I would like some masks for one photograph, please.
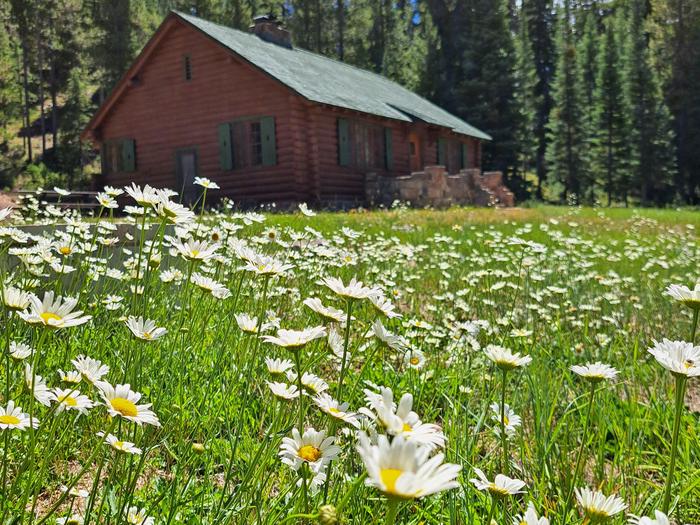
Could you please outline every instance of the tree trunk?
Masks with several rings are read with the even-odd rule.
[[[344,47],[345,25],[345,21],[344,0],[337,0],[336,15],[337,19],[338,41],[338,58],[342,61],[344,58]]]
[[[22,37],[22,46],[23,80],[22,78],[24,97],[24,117],[25,127],[27,134],[27,153],[29,163],[33,162],[33,156],[31,140],[30,126],[29,105],[30,105],[29,98],[28,77],[29,73],[28,54],[26,38]]]
[[[38,57],[38,71],[39,91],[40,113],[41,142],[42,148],[42,156],[45,154],[46,146],[45,98],[43,76],[44,60],[44,53],[43,44],[39,42]]]

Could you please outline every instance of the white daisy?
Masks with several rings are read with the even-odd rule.
[[[71,361],[77,371],[81,373],[83,377],[93,384],[95,384],[101,380],[110,370],[109,366],[104,364],[100,361],[85,356],[81,354]]]
[[[218,184],[214,182],[207,178],[201,177],[195,177],[194,181],[194,185],[195,184],[207,189],[218,189],[220,188]]]
[[[39,425],[39,420],[31,417],[27,414],[22,412],[20,407],[15,406],[14,401],[10,400],[5,408],[0,405],[0,430],[14,430],[12,429],[24,430],[30,427],[37,428]]]
[[[126,523],[129,525],[154,525],[155,521],[155,518],[147,516],[145,509],[139,509],[133,505],[129,509],[126,516]]]
[[[478,477],[470,480],[478,490],[487,491],[492,495],[498,497],[502,497],[515,494],[524,493],[525,482],[521,480],[511,478],[502,474],[497,474],[493,482],[489,481],[483,472],[478,467],[473,470]]]
[[[74,370],[66,372],[58,368],[57,373],[61,381],[65,383],[76,384],[81,383],[82,376],[79,372]]]
[[[400,318],[403,316],[401,314],[395,311],[395,307],[388,298],[382,295],[373,295],[369,297],[369,299],[376,309],[390,319],[395,318]]]
[[[675,376],[682,376],[695,377],[700,376],[700,347],[695,346],[691,343],[682,341],[672,341],[665,338],[662,342],[654,341],[654,347],[648,349],[648,352],[652,354],[661,365],[668,370]]]
[[[301,436],[297,428],[292,428],[292,437],[285,437],[281,443],[279,455],[282,462],[297,470],[305,463],[309,464],[313,472],[319,472],[324,466],[337,457],[341,450],[335,443],[335,437],[326,437],[326,431],[317,431],[312,428],[307,429]]]
[[[73,311],[77,304],[77,299],[68,297],[64,298],[60,296],[54,297],[53,290],[45,293],[43,302],[33,295],[30,299],[30,308],[28,312],[18,312],[18,315],[27,322],[31,324],[39,324],[53,329],[57,329],[82,325],[90,320],[91,316],[87,315],[83,316],[83,311]]]
[[[190,239],[183,243],[183,242],[177,239],[172,239],[172,244],[179,255],[188,260],[193,261],[205,261],[211,259],[219,248],[219,244],[215,243],[211,244],[207,242]]]
[[[317,327],[306,328],[300,331],[296,330],[279,329],[276,336],[267,335],[263,336],[263,341],[282,347],[293,350],[303,347],[308,343],[316,339],[322,338],[326,336],[326,329],[322,326],[315,326]]]
[[[334,418],[342,421],[358,429],[360,425],[359,419],[357,414],[348,410],[349,404],[347,403],[340,403],[329,395],[325,393],[323,393],[313,398],[313,402],[325,413]]]
[[[58,405],[55,412],[59,413],[65,410],[74,410],[82,414],[86,414],[88,410],[94,406],[94,403],[86,396],[74,389],[67,389],[55,388],[53,392],[56,398]]]
[[[405,499],[419,498],[442,491],[457,488],[459,484],[456,479],[461,469],[461,465],[443,464],[444,454],[438,454],[431,458],[429,448],[420,446],[416,443],[407,441],[400,435],[390,442],[385,435],[378,436],[376,445],[372,445],[365,433],[360,433],[357,450],[367,470],[368,476],[366,484],[374,487],[390,497]]]
[[[679,285],[675,284],[669,285],[665,291],[666,294],[682,304],[688,307],[696,310],[700,309],[700,281],[698,281],[692,289],[684,285]]]
[[[425,356],[423,352],[417,349],[410,349],[405,352],[403,359],[404,365],[411,368],[417,369],[421,369],[425,364],[426,360]]]
[[[286,400],[290,400],[295,399],[299,397],[298,387],[296,385],[283,383],[279,382],[273,382],[267,381],[266,383],[274,395],[279,398]]]
[[[292,361],[288,360],[279,359],[265,358],[265,362],[268,372],[273,376],[281,376],[292,369],[294,365],[293,365]]]
[[[159,339],[167,333],[167,329],[161,327],[157,327],[155,321],[148,319],[144,320],[144,318],[140,316],[137,318],[133,316],[129,316],[125,323],[135,337],[147,341],[153,341]]]
[[[41,375],[36,375],[33,371],[31,366],[27,363],[25,366],[25,382],[29,391],[33,393],[34,398],[41,404],[45,406],[50,406],[51,402],[56,400],[55,395],[49,389]]]
[[[593,491],[587,488],[575,489],[576,497],[586,516],[592,524],[603,523],[613,516],[625,510],[627,506],[622,499],[614,495],[606,496],[601,492],[597,491]]]
[[[506,437],[512,437],[522,422],[521,417],[514,412],[508,404],[504,404],[504,415],[503,422],[505,429]],[[500,437],[501,427],[501,408],[498,403],[494,403],[490,405],[490,407],[493,413],[492,418],[496,423],[493,429],[495,434]]]
[[[79,514],[75,513],[70,516],[57,518],[56,521],[57,525],[83,525],[85,519]]]
[[[366,286],[360,281],[358,281],[353,277],[347,285],[344,285],[341,279],[333,277],[323,278],[322,283],[338,295],[344,298],[353,300],[364,299],[381,294],[380,290],[376,288],[371,288]]]
[[[632,525],[670,525],[670,521],[667,515],[662,512],[658,510],[655,510],[655,518],[647,517],[641,517],[631,516],[629,523]]]
[[[12,341],[10,343],[9,350],[11,357],[17,360],[21,360],[25,359],[31,355],[33,351],[31,347],[23,343],[19,343]]]
[[[160,422],[154,412],[150,410],[151,404],[137,404],[141,398],[141,394],[136,392],[132,391],[129,384],[120,384],[113,386],[107,382],[99,381],[96,386],[100,389],[105,405],[108,409],[110,416],[115,417],[120,416],[141,425],[145,423],[156,426],[160,426]]]
[[[117,437],[111,434],[107,434],[105,437],[104,443],[110,446],[116,450],[120,452],[136,455],[142,455],[142,450],[134,445],[134,443],[119,440]]]
[[[246,264],[241,268],[246,271],[251,272],[257,275],[266,276],[270,277],[284,274],[289,269],[293,268],[293,265],[287,263],[283,263],[271,257],[254,253],[249,253],[246,262]]]
[[[592,382],[598,382],[604,380],[614,380],[619,372],[614,368],[606,364],[598,362],[582,365],[575,365],[571,366],[571,370],[578,375]]]
[[[529,364],[532,360],[532,358],[528,356],[522,356],[518,353],[512,353],[509,349],[495,345],[488,345],[484,350],[486,357],[496,364],[497,367],[503,370],[512,370],[519,367],[523,367]]]
[[[534,506],[532,502],[529,502],[527,510],[525,514],[516,516],[513,521],[513,525],[549,525],[549,520],[545,517],[538,517],[537,513]]]
[[[31,302],[32,294],[10,286],[5,286],[3,289],[3,303],[9,310],[18,311],[22,311],[28,308]]]
[[[323,317],[333,322],[344,323],[347,316],[343,311],[329,306],[324,306],[319,298],[307,298],[302,303]]]
[[[393,401],[393,392],[390,388],[380,387],[380,394],[367,389],[364,390],[370,410],[360,409],[361,413],[366,415],[372,419],[377,420],[387,433],[393,436],[400,436],[409,441],[431,448],[444,447],[446,439],[440,427],[434,424],[423,423],[417,414],[412,410],[413,398],[410,393],[405,393],[401,398],[397,407]]]

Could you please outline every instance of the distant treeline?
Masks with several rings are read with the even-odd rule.
[[[236,28],[247,29],[254,14],[273,12],[293,31],[295,45],[386,75],[416,91],[495,137],[484,149],[484,168],[503,171],[518,197],[587,203],[633,202],[642,204],[699,203],[700,194],[700,1],[696,0],[71,0],[0,0],[0,186],[7,186],[32,163],[42,162],[49,170],[63,174],[65,185],[79,185],[94,154],[79,141],[79,134],[87,119],[111,89],[170,9],[179,9]]]

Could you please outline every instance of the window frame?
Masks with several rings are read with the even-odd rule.
[[[338,166],[351,169],[366,171],[380,171],[387,172],[391,171],[389,153],[387,135],[392,132],[391,128],[378,123],[356,118],[339,117],[336,121],[338,132],[337,150]],[[340,126],[348,126],[342,133],[347,133],[347,160],[341,150],[340,131]],[[339,124],[342,120],[347,124]]]
[[[236,118],[220,124],[220,126],[228,126],[229,132],[228,146],[231,157],[231,168],[222,171],[233,172],[247,170],[260,170],[278,165],[277,152],[277,136],[276,119],[274,115],[251,115]],[[266,163],[266,155],[264,131],[264,122],[267,118],[272,120],[274,133],[272,144],[274,151],[269,152],[272,162]],[[257,124],[258,130],[257,142],[252,139],[253,129]]]

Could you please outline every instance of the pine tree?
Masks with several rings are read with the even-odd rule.
[[[617,19],[609,18],[606,22],[597,64],[596,81],[594,96],[594,116],[595,138],[593,148],[593,165],[595,172],[601,178],[600,182],[607,196],[607,206],[611,205],[614,198],[620,190],[628,185],[629,173],[629,150],[627,144],[629,132],[629,111],[623,89],[622,65],[619,49],[621,39],[616,32],[620,24]]]
[[[560,12],[558,32],[556,37],[557,57],[557,67],[552,87],[553,106],[550,115],[548,127],[549,142],[546,156],[549,174],[547,180],[548,189],[561,200],[576,199],[580,198],[580,184],[582,157],[581,106],[581,92],[578,79],[577,55],[571,23],[570,2],[567,0]]]
[[[634,189],[642,205],[647,205],[652,202],[659,204],[669,200],[674,169],[672,138],[669,112],[662,95],[657,71],[651,67],[649,50],[645,25],[647,13],[646,8],[646,0],[630,0],[629,15],[629,35],[625,48],[626,92],[631,118],[629,140],[631,148],[630,157],[632,178],[629,190]],[[627,203],[629,195],[626,187],[623,191],[623,198]]]
[[[85,96],[85,88],[83,79],[86,75],[82,68],[76,66],[71,72],[69,77],[66,91],[67,101],[62,114],[62,123],[60,137],[60,145],[58,149],[58,160],[61,171],[66,174],[66,182],[69,189],[75,188],[75,182],[80,180],[82,173],[83,151],[80,135],[89,118],[89,103]]]
[[[675,180],[675,188],[687,203],[700,204],[700,88],[700,7],[700,3],[695,0],[653,0],[652,5],[653,24],[650,28],[653,40],[654,68],[661,73],[665,98],[672,115],[678,169]]]
[[[502,171],[510,180],[517,161],[518,146],[515,137],[519,116],[515,102],[515,56],[511,34],[507,26],[507,9],[504,1],[480,0],[428,0],[428,6],[439,37],[439,47],[434,50],[430,60],[431,68],[427,73],[434,82],[435,89],[431,97],[440,105],[490,134],[494,140],[483,145],[483,167]]]
[[[555,55],[553,37],[556,21],[553,0],[522,0],[522,7],[523,23],[527,23],[533,51],[535,67],[538,79],[535,93],[538,103],[534,133],[537,139],[536,173],[538,181],[537,196],[542,198],[542,188],[547,176],[547,166],[545,160],[545,156],[548,139],[547,134],[547,125],[552,106],[551,86],[554,69]]]
[[[519,113],[519,126],[516,132],[516,139],[518,146],[518,160],[517,169],[523,178],[535,167],[537,154],[538,142],[535,132],[537,124],[537,111],[541,104],[541,96],[537,96],[537,88],[538,80],[532,44],[529,33],[529,24],[520,22],[518,29],[518,35],[515,41],[516,64],[515,73],[515,80],[516,84],[515,93],[516,108]]]
[[[577,46],[577,59],[579,75],[578,81],[581,91],[581,129],[582,149],[581,154],[582,164],[580,168],[580,198],[590,203],[594,201],[595,185],[596,181],[593,166],[593,146],[595,131],[594,98],[596,86],[597,52],[599,44],[597,32],[597,22],[595,13],[591,10],[579,12],[582,16],[582,34]]]

